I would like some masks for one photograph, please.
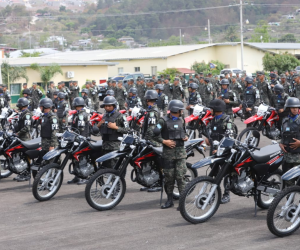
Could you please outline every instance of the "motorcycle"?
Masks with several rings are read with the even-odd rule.
[[[3,108],[0,116],[2,129],[7,131],[9,130],[13,131],[14,125],[17,121],[18,121],[19,117],[18,113],[13,110],[13,109],[6,107],[4,108]]]
[[[161,192],[163,192],[163,186],[162,157],[163,147],[154,147],[151,142],[140,139],[135,130],[131,130],[126,136],[118,138],[121,142],[119,150],[111,152],[101,157],[96,161],[100,163],[109,159],[118,158],[117,162],[113,169],[102,169],[95,173],[86,185],[85,194],[86,199],[89,205],[93,208],[100,211],[109,210],[118,205],[124,197],[126,190],[125,176],[129,163],[133,168],[130,175],[132,183],[133,181],[144,187],[149,188],[161,188]],[[203,144],[204,140],[200,138],[201,139],[192,140],[185,142],[185,147],[187,154],[187,158],[195,155],[193,149],[196,149],[204,157],[205,146]],[[187,182],[197,177],[197,171],[191,168],[191,164],[187,163],[188,172],[185,176]],[[176,199],[179,199],[179,192],[175,189],[172,196]]]
[[[242,131],[238,137],[238,140],[245,142],[247,144],[251,143],[250,144],[255,147],[259,145],[259,140],[255,140],[255,137],[253,137],[253,132],[256,131],[260,132],[261,131],[263,135],[272,140],[279,140],[281,137],[280,131],[277,127],[277,124],[279,120],[279,116],[275,108],[269,106],[263,103],[257,108],[257,113],[243,122],[246,124],[251,124],[251,127],[248,127]]]
[[[34,113],[32,117],[33,123],[32,121],[32,126],[31,137],[32,139],[40,137],[41,128],[40,125],[40,118],[42,115],[42,110],[41,112],[40,108],[38,108],[34,110]]]
[[[257,206],[263,209],[269,208],[275,194],[282,189],[281,170],[278,169],[282,163],[283,159],[283,153],[278,144],[269,145],[260,149],[240,142],[232,138],[224,137],[220,142],[216,154],[210,157],[204,159],[194,164],[191,168],[198,169],[207,166],[211,166],[211,170],[208,176],[201,176],[191,181],[186,187],[183,193],[180,197],[179,204],[181,214],[184,219],[189,222],[195,224],[204,222],[211,218],[217,211],[221,202],[221,190],[220,186],[223,179],[226,190],[231,192],[236,195],[246,197],[254,197],[255,205],[255,216]],[[259,136],[257,131],[254,136]],[[219,144],[216,140],[214,144]]]
[[[46,201],[51,199],[60,189],[64,176],[63,172],[69,160],[71,160],[69,167],[69,173],[83,179],[87,179],[95,173],[98,169],[95,160],[102,154],[102,140],[98,141],[95,141],[89,138],[84,137],[68,129],[62,134],[58,134],[61,138],[59,146],[53,150],[50,151],[43,156],[43,161],[51,161],[51,163],[44,165],[42,169],[39,171],[34,180],[32,190],[33,196],[39,201]],[[62,154],[66,154],[62,162],[59,161]]]
[[[239,107],[235,107],[237,108],[232,108],[233,113],[234,117],[235,118],[240,117],[242,122],[243,121],[244,117],[242,109]]]
[[[267,224],[270,232],[279,237],[284,237],[290,235],[296,231],[300,226],[300,220],[299,216],[300,210],[300,166],[296,166],[288,171],[282,176],[282,180],[292,182],[296,184],[287,188],[277,193],[275,198],[272,203],[268,211],[267,218]]]

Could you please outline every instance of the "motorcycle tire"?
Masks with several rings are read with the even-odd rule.
[[[7,178],[13,174],[13,172],[9,171],[11,170],[5,169],[7,171],[3,172],[3,170],[1,166],[0,173],[0,179],[2,179]],[[3,160],[7,163],[4,164],[8,164],[7,161],[8,160]]]
[[[247,127],[249,128],[245,128],[239,135],[237,139],[238,140],[240,141],[243,137],[245,135],[250,131],[255,131],[259,132],[257,128],[253,127]],[[259,145],[260,139],[259,137],[253,146],[257,147]]]
[[[193,224],[203,223],[210,219],[217,211],[221,202],[221,189],[218,185],[208,205],[209,206],[212,204],[211,208],[203,215],[199,217],[193,216],[189,212],[194,212],[203,211],[201,208],[205,201],[209,193],[204,193],[208,187],[203,187],[205,185],[210,186],[214,185],[214,179],[210,177],[206,176],[201,176],[188,183],[184,191],[180,197],[179,204],[180,212],[183,218],[187,221]],[[188,210],[185,205],[194,205],[197,210],[193,208]],[[200,184],[203,183],[202,188],[197,188],[197,184]],[[199,191],[203,191],[203,194],[199,194]],[[188,199],[193,201],[187,201]]]
[[[39,191],[43,191],[38,189],[41,183],[41,179],[45,179],[44,174],[48,174],[48,171],[59,170],[61,166],[55,163],[50,163],[52,164],[46,165],[39,171],[34,180],[32,188],[32,192],[34,197],[39,201],[45,201],[49,200],[53,197],[55,196],[55,195],[59,190],[62,184],[64,175],[63,176],[63,171],[61,172],[59,181],[58,182],[54,189],[55,190],[50,191],[48,195],[42,196],[40,195]],[[51,185],[51,180],[55,179],[56,175],[51,178],[48,177],[47,184],[49,189],[49,185]]]
[[[299,206],[300,188],[299,186],[293,186],[285,189],[277,194],[275,198],[271,204],[267,215],[267,225],[270,231],[270,232],[279,237],[283,237],[288,236],[294,233],[300,226],[299,214],[297,220],[288,228],[293,227],[289,230],[285,229],[281,229],[283,230],[278,229],[277,225],[278,225],[274,220],[276,219],[280,219],[281,216],[283,220],[283,222],[278,224],[280,225],[278,226],[282,226],[284,221],[285,222],[286,222],[290,219],[297,208]],[[292,193],[298,193],[298,199],[294,199],[298,205],[291,205],[291,204],[286,208],[284,208],[288,210],[284,211],[282,210],[283,206],[284,202],[285,204],[287,202],[289,197]],[[276,208],[279,207],[280,209],[280,213]],[[284,216],[281,215],[282,212],[285,212]],[[283,204],[279,204],[283,200]]]
[[[87,203],[93,208],[99,211],[111,210],[115,207],[121,202],[125,195],[126,189],[126,182],[124,178],[119,176],[119,171],[112,169],[103,169],[98,171],[92,176],[92,177],[87,184],[85,190],[85,195]],[[105,184],[104,178],[108,176],[110,177],[111,174],[115,177],[120,177],[119,182],[117,183],[119,190],[118,194],[117,195],[113,194],[113,198],[111,195],[110,199],[113,200],[111,203],[105,204],[101,204],[97,203],[94,197],[91,197],[95,194],[97,199],[102,197],[99,196],[103,194],[104,201],[109,201],[109,199],[104,198],[105,194],[106,196],[110,190],[111,185],[109,186],[111,182],[109,184]],[[97,189],[97,185],[102,185],[98,191]],[[95,184],[96,186],[96,190],[93,190],[93,185]],[[100,191],[100,193],[97,192]],[[116,186],[115,189],[116,191]]]
[[[198,177],[198,173],[197,170],[192,168],[192,164],[187,162],[186,164],[187,168],[187,172],[189,171],[193,176],[192,175],[188,182],[186,183],[188,183]],[[179,200],[180,195],[178,191],[177,193],[174,189],[173,194],[173,199],[175,200]],[[186,177],[188,174],[188,173],[186,173]],[[175,184],[176,186],[176,183]]]
[[[263,196],[267,196],[261,193],[263,192],[259,191],[258,192],[257,206],[262,209],[267,209],[269,208],[271,204],[274,199],[274,195],[273,197],[270,193],[269,197],[271,195],[271,200],[270,200],[266,202],[263,200]],[[281,183],[279,187],[278,191],[281,191],[283,187],[283,182],[281,178],[282,175],[282,171],[279,169],[277,169],[277,170],[271,173],[267,176],[265,177],[265,181],[266,180],[275,175],[280,178],[279,179],[279,180]],[[272,188],[276,188],[277,186],[276,187],[272,187]]]

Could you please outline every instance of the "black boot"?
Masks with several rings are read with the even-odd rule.
[[[140,188],[140,191],[147,191],[148,189],[148,187],[144,187]]]
[[[82,185],[87,184],[88,180],[86,179],[80,179],[77,183],[77,185]]]
[[[73,184],[78,183],[80,179],[79,179],[76,175],[73,179],[68,181],[67,184]]]
[[[151,192],[161,192],[161,189],[163,188],[159,187],[152,187],[154,188],[150,188],[146,191]]]
[[[161,205],[161,209],[166,209],[170,208],[174,206],[173,199],[173,194],[171,193],[172,194],[167,194],[167,199],[166,203],[162,206]]]

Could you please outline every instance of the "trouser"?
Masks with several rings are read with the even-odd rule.
[[[184,89],[184,94],[186,102],[188,100],[189,96],[188,88],[184,88],[183,91]]]
[[[63,133],[65,128],[67,125],[66,120],[67,122],[67,118],[58,118],[59,132],[59,133]],[[65,122],[62,121],[65,120]]]
[[[98,111],[99,107],[99,102],[96,102],[94,105],[94,110],[97,111]]]
[[[167,194],[173,193],[175,183],[175,179],[176,180],[178,187],[179,192],[181,195],[184,190],[186,184],[184,178],[187,171],[186,160],[187,159],[183,159],[169,160],[164,159],[164,166],[165,168],[163,170],[165,178],[165,190]]]

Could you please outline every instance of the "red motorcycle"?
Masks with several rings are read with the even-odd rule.
[[[250,126],[243,130],[240,134],[238,138],[238,140],[239,140],[248,144],[256,147],[259,143],[259,138],[253,137],[253,131],[257,131],[259,132],[261,131],[263,135],[272,140],[277,140],[281,138],[280,130],[278,128],[279,116],[275,108],[269,106],[263,103],[257,108],[257,113],[246,120],[245,119],[244,123]]]

